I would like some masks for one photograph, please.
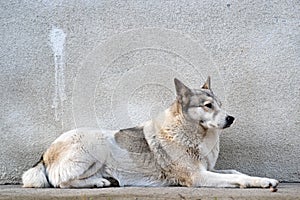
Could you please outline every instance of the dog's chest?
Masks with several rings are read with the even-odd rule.
[[[216,131],[208,131],[204,138],[203,137],[203,141],[199,146],[199,148],[201,153],[201,157],[204,162],[203,163],[208,170],[212,170],[214,167],[216,163],[218,157],[219,151],[219,133]]]

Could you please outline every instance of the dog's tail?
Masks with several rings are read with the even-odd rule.
[[[38,162],[31,168],[25,172],[24,173],[22,176],[23,187],[37,188],[41,188],[52,187],[51,183],[49,182],[48,177],[46,170],[44,161],[43,160],[43,156],[42,156],[39,162]]]

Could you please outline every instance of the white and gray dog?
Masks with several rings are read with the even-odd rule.
[[[221,109],[221,104],[210,88],[210,77],[200,89],[190,89],[177,79],[175,79],[177,98],[171,106],[155,118],[144,123],[140,126],[116,131],[105,131],[97,129],[82,128],[70,131],[63,134],[55,140],[43,155],[41,159],[35,166],[24,173],[22,178],[24,187],[50,187],[71,188],[102,187],[111,186],[111,180],[117,181],[120,186],[169,186],[176,185],[192,187],[239,187],[244,188],[248,187],[277,188],[278,180],[249,176],[233,170],[213,170],[219,154],[219,134],[220,130],[230,127],[234,121],[234,118]]]

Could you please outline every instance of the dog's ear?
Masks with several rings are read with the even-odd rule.
[[[191,94],[191,90],[180,81],[176,78],[174,80],[177,96],[177,99],[180,103],[185,102],[186,98],[187,99],[186,97],[190,94]]]
[[[210,91],[211,87],[211,79],[209,75],[206,81],[202,87],[202,89],[209,89]]]

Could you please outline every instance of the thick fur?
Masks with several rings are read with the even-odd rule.
[[[252,177],[233,170],[225,170],[219,171],[213,170],[219,154],[219,130],[229,127],[233,123],[234,118],[221,109],[221,104],[210,89],[210,79],[208,79],[201,89],[195,90],[190,89],[175,78],[177,100],[167,109],[154,119],[147,122],[138,127],[116,131],[107,131],[96,129],[83,128],[70,131],[63,134],[55,140],[43,155],[39,163],[24,173],[22,178],[24,187],[58,187],[62,188],[103,187],[109,186],[112,179],[116,180],[120,186],[166,186],[177,185],[193,187],[271,187],[275,188],[278,184],[278,180],[256,177]]]

